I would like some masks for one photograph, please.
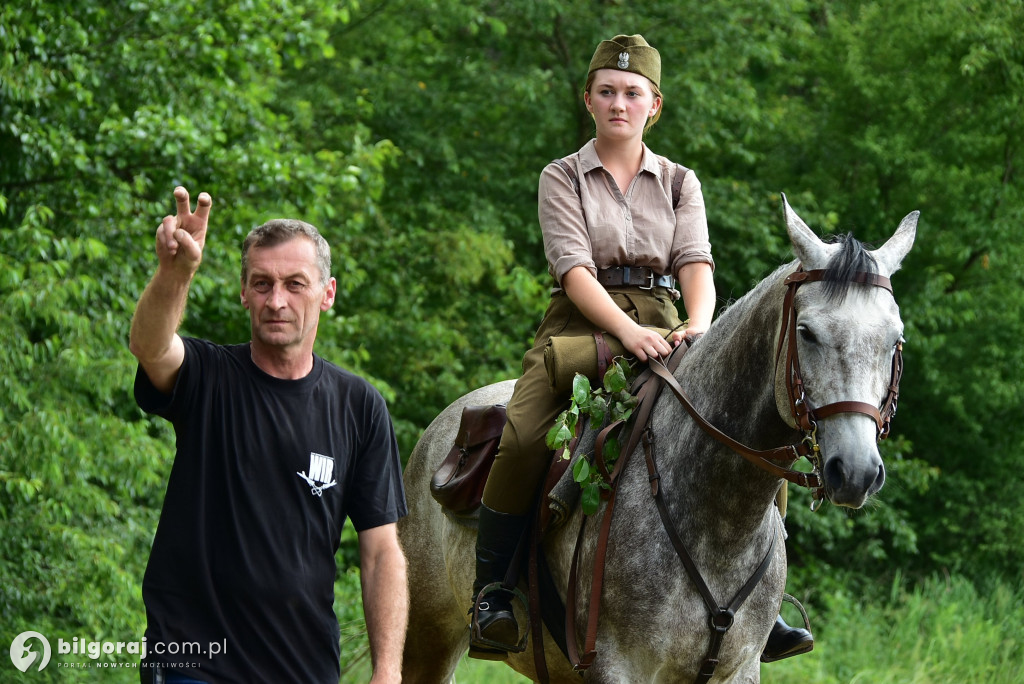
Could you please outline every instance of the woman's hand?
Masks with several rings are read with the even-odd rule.
[[[679,345],[682,340],[682,332],[676,331],[670,337],[670,341],[665,339],[655,330],[643,327],[630,321],[631,325],[626,327],[623,333],[616,335],[625,348],[641,362],[646,362],[651,358],[666,357],[672,352],[673,348]]]

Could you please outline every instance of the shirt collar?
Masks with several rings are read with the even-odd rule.
[[[586,174],[596,168],[604,168],[596,151],[596,139],[591,139],[579,152],[580,167],[583,174]],[[643,153],[641,162],[640,171],[647,171],[655,175],[661,181],[662,169],[657,157],[646,145],[642,143]]]

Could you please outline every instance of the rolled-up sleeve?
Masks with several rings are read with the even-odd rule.
[[[581,200],[566,172],[557,163],[551,163],[543,169],[540,177],[538,193],[538,213],[549,270],[559,287],[565,274],[576,266],[585,266],[596,275],[596,270],[591,244]]]
[[[699,262],[708,263],[714,269],[708,226],[700,182],[692,170],[686,173],[681,189],[679,202],[675,209],[676,225],[671,252],[671,274],[676,275],[681,267],[687,264]]]

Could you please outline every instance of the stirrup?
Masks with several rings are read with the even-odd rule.
[[[784,602],[790,603],[796,607],[800,613],[806,630],[813,635],[810,624],[807,612],[799,601],[793,596],[787,593],[784,593],[782,598]]]
[[[525,595],[517,588],[508,588],[501,582],[494,582],[483,587],[476,597],[471,611],[470,632],[470,642],[471,658],[473,650],[486,659],[502,659],[509,653],[520,653],[526,650],[530,628],[528,611],[525,610],[527,603]],[[480,605],[485,595],[499,592],[507,594],[510,600],[518,600],[523,607],[526,620],[526,628],[520,630],[523,636],[517,644],[508,644],[489,639],[482,636],[479,625],[479,619]]]
[[[763,652],[760,658],[760,662],[765,663],[769,663],[804,654],[813,650],[814,644],[813,637],[808,616],[806,611],[798,599],[787,593],[783,593],[783,602],[788,602],[795,606],[800,612],[804,625],[804,629],[811,637],[811,641],[801,648],[787,652],[783,655],[777,657],[767,658]]]

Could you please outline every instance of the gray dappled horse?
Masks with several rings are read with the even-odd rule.
[[[803,285],[794,296],[796,348],[808,407],[836,404],[880,406],[886,400],[903,327],[893,295],[887,289],[846,280],[852,272],[872,272],[887,278],[897,269],[914,241],[918,212],[908,215],[885,245],[871,252],[853,238],[824,244],[783,201],[788,232],[798,261],[781,267],[722,313],[704,336],[683,357],[674,375],[700,413],[721,432],[756,450],[800,442],[808,434],[797,428],[782,363],[776,363],[781,333],[786,280],[801,264],[805,271],[831,269],[841,280]],[[773,502],[782,480],[748,462],[700,429],[669,390],[660,392],[651,416],[664,499],[677,531],[713,595],[727,599],[737,593],[770,551],[770,565],[739,611],[723,642],[714,682],[759,682],[761,652],[779,610],[787,572],[784,543],[773,543],[781,525]],[[652,501],[644,454],[633,455],[621,474],[609,540],[597,638],[597,655],[583,682],[694,682],[709,645],[708,609],[680,563]],[[513,380],[474,390],[445,409],[427,429],[412,454],[404,475],[411,514],[398,524],[408,563],[411,605],[403,682],[447,682],[468,645],[468,611],[474,574],[475,532],[450,521],[431,497],[428,485],[432,474],[453,443],[463,406],[503,403],[511,396]],[[837,505],[858,508],[884,484],[884,469],[876,442],[882,429],[876,420],[854,409],[833,413],[816,421],[824,496]],[[573,548],[583,515],[577,508],[565,524],[550,534],[544,545],[553,578],[564,601]],[[576,633],[584,634],[597,524],[587,525],[581,550]],[[545,630],[546,658],[552,682],[581,682]],[[507,664],[525,676],[536,679],[532,650],[510,655]]]

